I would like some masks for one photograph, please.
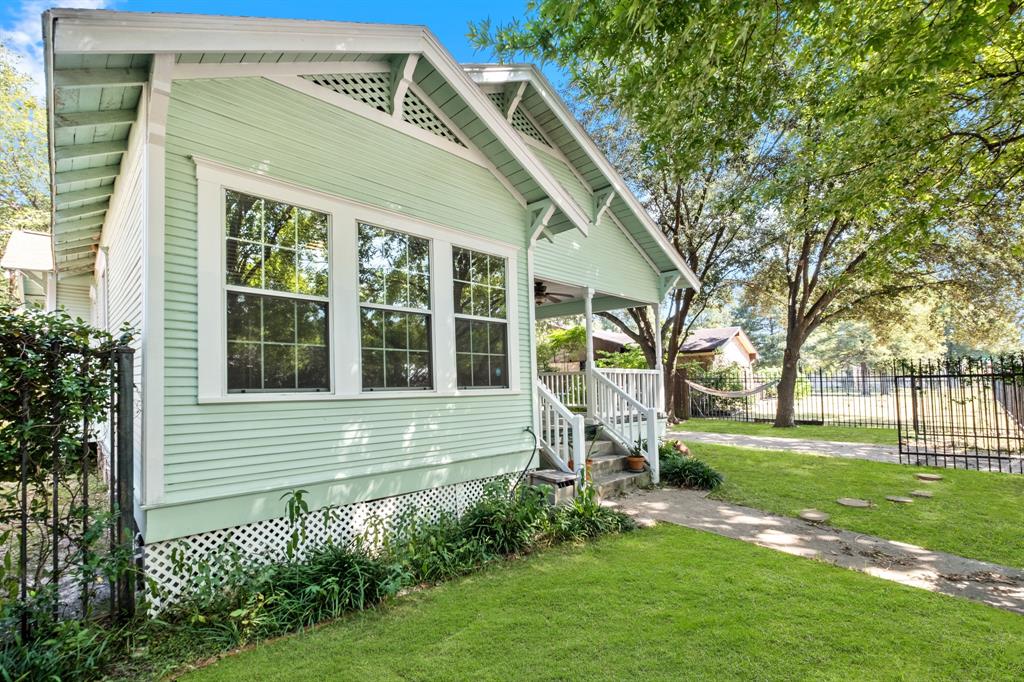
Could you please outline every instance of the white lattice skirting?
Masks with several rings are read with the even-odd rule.
[[[230,548],[237,552],[243,562],[257,564],[281,561],[286,558],[286,546],[293,530],[286,516],[144,545],[145,576],[160,590],[150,606],[156,612],[175,601],[188,587],[195,567],[211,564],[212,558]],[[330,541],[339,544],[349,544],[367,531],[369,521],[378,519],[385,525],[410,508],[415,508],[422,517],[435,521],[443,511],[459,516],[482,496],[485,484],[497,478],[476,480],[390,497],[311,512],[305,519],[306,547],[315,547]]]

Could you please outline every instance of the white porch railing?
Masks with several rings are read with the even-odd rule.
[[[660,371],[656,369],[634,369],[598,368],[596,371],[614,383],[626,393],[646,407],[655,407],[660,415],[664,413],[664,392],[660,390]]]
[[[586,392],[586,373],[581,371],[573,371],[569,372],[540,372],[539,377],[540,382],[562,403],[568,407],[576,409],[585,409],[587,405]]]
[[[657,484],[660,479],[660,464],[658,454],[659,435],[658,426],[658,408],[646,406],[625,391],[601,372],[593,372],[593,404],[594,416],[604,425],[606,433],[624,448],[633,449],[642,441],[645,445],[645,455],[651,470],[652,481]]]
[[[583,415],[573,412],[539,379],[536,383],[538,399],[538,420],[539,430],[538,439],[541,448],[563,472],[585,475],[584,439],[585,435]]]
[[[664,414],[664,393],[660,388],[659,370],[635,369],[597,368],[595,372],[604,376],[637,401],[647,407],[655,407],[659,414]],[[583,409],[587,408],[586,372],[582,371],[572,372],[543,372],[539,374],[539,379],[558,400],[570,408]]]

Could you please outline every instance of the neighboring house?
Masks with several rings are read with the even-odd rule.
[[[561,409],[536,385],[533,318],[594,312],[657,303],[672,287],[697,287],[696,279],[537,69],[524,65],[459,65],[424,27],[59,9],[44,14],[58,305],[75,298],[82,280],[94,290],[93,319],[112,331],[127,323],[139,330],[136,519],[146,546],[147,569],[166,582],[170,542],[186,536],[194,553],[231,533],[249,552],[280,545],[287,534],[281,495],[302,487],[312,510],[334,504],[343,510],[327,533],[346,539],[369,516],[409,503],[458,510],[481,491],[483,481],[538,465],[531,428],[549,459],[566,468],[548,416]],[[540,281],[563,294],[557,303],[536,305],[532,292]],[[587,416],[616,424],[603,402]]]
[[[744,331],[738,326],[693,330],[681,347],[678,359],[678,363],[696,362],[706,368],[714,368],[735,366],[745,373],[751,373],[758,358],[758,351]]]
[[[598,329],[593,329],[592,334],[595,357],[598,361],[606,354],[622,353],[628,344],[636,344],[630,337],[623,333]],[[562,371],[582,370],[586,368],[587,352],[585,348],[577,354],[557,354],[552,363],[553,368]]]
[[[30,231],[14,231],[11,235],[0,261],[0,265],[15,300],[22,305],[44,308],[53,306],[52,298],[55,294],[54,272],[51,239],[50,234]]]

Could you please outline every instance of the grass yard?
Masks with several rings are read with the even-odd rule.
[[[825,426],[805,425],[784,429],[774,428],[771,424],[694,418],[681,423],[673,430],[708,432],[715,433],[792,438],[887,445],[897,446],[897,429],[838,426]]]
[[[815,508],[831,514],[830,525],[973,558],[1024,568],[1024,476],[949,469],[935,470],[885,463],[692,443],[691,451],[725,475],[725,482],[712,497],[782,515],[795,516],[803,508]],[[898,505],[885,500],[885,495],[906,495],[914,489],[926,489],[935,493],[932,499],[917,499],[911,505]],[[839,496],[872,500],[878,506],[868,509],[845,508],[834,503]],[[920,471],[938,471],[945,479],[937,483],[920,482],[913,475]]]
[[[1024,618],[989,607],[904,586],[720,537],[667,524],[577,547],[552,550],[400,599],[394,606],[363,613],[303,634],[269,642],[187,675],[189,681],[357,679],[361,680],[668,679],[891,679],[1010,680],[1024,677]]]

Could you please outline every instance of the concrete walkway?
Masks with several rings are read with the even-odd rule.
[[[644,526],[657,521],[668,522],[741,540],[794,555],[821,560],[835,565],[860,571],[877,577],[944,594],[962,597],[1000,608],[1024,614],[1024,571],[944,553],[931,551],[916,546],[765,513],[761,511],[709,499],[703,492],[675,489],[654,489],[641,491],[606,503],[627,513]]]
[[[677,430],[670,430],[664,437],[689,442],[698,442],[761,449],[781,450],[834,457],[863,459],[891,463],[899,463],[898,446],[879,445],[764,436],[757,436]]]

